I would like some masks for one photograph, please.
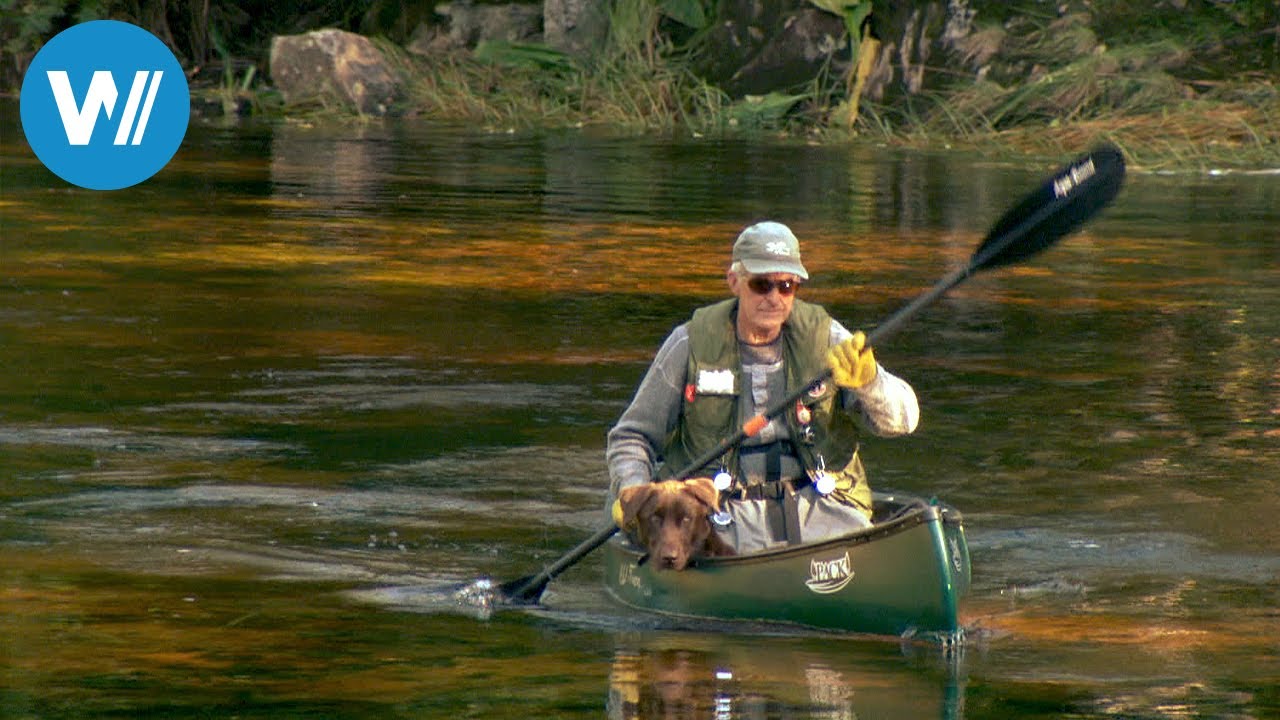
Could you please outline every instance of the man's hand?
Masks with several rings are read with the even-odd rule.
[[[827,360],[832,369],[832,377],[839,386],[856,390],[875,379],[878,369],[871,347],[865,347],[865,334],[861,331],[856,331],[852,337],[828,350]]]

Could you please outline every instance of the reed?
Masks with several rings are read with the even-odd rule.
[[[711,134],[769,132],[835,142],[869,140],[895,146],[973,148],[989,153],[1059,156],[1104,139],[1124,148],[1134,166],[1158,169],[1280,167],[1280,94],[1273,78],[1262,76],[1229,81],[1190,81],[1176,77],[1170,69],[1185,65],[1190,48],[1165,38],[1108,48],[1079,26],[1067,24],[1053,32],[1030,32],[1020,39],[1016,53],[1036,69],[1029,74],[1005,73],[1003,81],[958,79],[949,86],[879,104],[863,99],[856,124],[848,128],[844,78],[822,72],[805,89],[734,101],[692,73],[683,50],[668,45],[659,31],[657,4],[643,0],[619,0],[613,6],[607,45],[585,62],[546,47],[488,43],[470,51],[420,59],[387,42],[382,46],[408,79],[407,114],[478,124],[494,130],[594,126],[625,134],[664,133]],[[1096,51],[1079,54],[1092,43]]]

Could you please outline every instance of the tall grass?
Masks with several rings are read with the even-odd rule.
[[[1042,53],[1033,45],[1022,48],[1035,58],[1059,56],[1069,60],[1033,73],[1029,78],[1004,84],[989,80],[957,83],[947,90],[926,93],[887,104],[865,103],[860,130],[884,142],[915,147],[945,145],[1053,155],[1105,139],[1123,147],[1136,165],[1154,168],[1262,167],[1280,168],[1280,89],[1273,78],[1261,77],[1239,81],[1192,82],[1175,77],[1168,68],[1182,65],[1192,50],[1168,38],[1110,49],[1102,46],[1083,56],[1059,53],[1064,39],[1042,35],[1049,47]]]
[[[1184,66],[1193,49],[1165,37],[1110,48],[1102,44],[1078,21],[1057,23],[1055,31],[1026,32],[1014,42],[1011,62],[1033,70],[1004,73],[1003,81],[959,79],[947,87],[879,103],[863,100],[856,125],[847,128],[840,110],[847,102],[844,79],[825,72],[797,92],[735,101],[691,72],[683,51],[668,44],[659,31],[658,5],[648,0],[620,0],[612,5],[608,41],[588,62],[545,47],[489,43],[476,50],[423,59],[409,55],[387,43],[383,46],[409,80],[408,113],[479,124],[493,129],[596,126],[623,133],[717,133],[764,129],[837,141],[859,139],[912,147],[972,147],[986,151],[1058,155],[1104,139],[1124,147],[1135,165],[1151,167],[1280,167],[1280,94],[1274,77],[1200,84],[1174,76],[1169,68]]]
[[[625,0],[613,4],[606,45],[594,59],[585,62],[543,46],[485,43],[474,54],[463,52],[439,55],[427,60],[390,48],[385,48],[409,79],[409,112],[481,123],[491,127],[520,128],[535,126],[604,126],[623,132],[701,130],[723,124],[728,100],[722,91],[692,74],[686,64],[672,59],[674,49],[663,45],[657,30],[659,17],[655,4],[642,0]]]

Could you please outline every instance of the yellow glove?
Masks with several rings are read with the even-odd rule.
[[[878,372],[876,360],[870,347],[865,347],[865,334],[861,331],[856,331],[852,337],[830,349],[827,355],[827,362],[831,366],[833,379],[839,386],[852,389],[860,388],[873,380]]]
[[[615,525],[621,529],[625,529],[624,524],[624,514],[620,498],[612,504],[611,511],[612,519]]]

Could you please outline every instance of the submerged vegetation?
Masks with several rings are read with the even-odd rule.
[[[589,126],[630,133],[661,132],[704,134],[763,131],[824,143],[858,139],[915,147],[968,147],[984,151],[1059,155],[1104,138],[1121,146],[1135,165],[1150,167],[1280,168],[1280,4],[1270,0],[1134,0],[971,2],[973,26],[965,41],[929,58],[924,87],[867,96],[861,92],[868,68],[863,51],[876,45],[877,23],[911,3],[882,0],[809,0],[812,5],[841,16],[847,27],[841,50],[807,81],[760,96],[732,97],[698,71],[719,0],[611,0],[607,39],[588,57],[572,56],[544,45],[495,42],[421,55],[403,49],[413,29],[433,17],[428,4],[385,0],[309,0],[281,12],[265,0],[167,4],[150,0],[0,0],[1,79],[7,88],[41,42],[66,24],[112,16],[145,25],[178,51],[203,102],[227,112],[286,112],[272,100],[266,56],[271,36],[337,26],[374,36],[405,82],[404,115],[470,122],[496,129]],[[288,108],[290,115],[337,108]]]

